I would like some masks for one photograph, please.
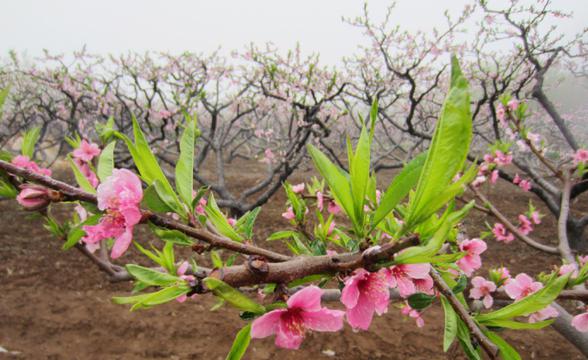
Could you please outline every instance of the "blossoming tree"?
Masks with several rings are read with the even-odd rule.
[[[469,358],[519,358],[518,352],[499,335],[500,329],[538,329],[554,323],[549,318],[559,311],[552,303],[557,299],[586,299],[587,291],[574,288],[588,279],[588,265],[561,267],[537,281],[522,273],[512,278],[506,269],[495,269],[488,280],[476,276],[467,291],[467,277],[480,266],[486,244],[480,239],[459,240],[460,224],[476,204],[472,201],[462,206],[456,200],[477,177],[479,164],[467,162],[472,136],[472,119],[469,86],[454,57],[451,68],[450,84],[428,149],[405,165],[383,193],[377,190],[375,174],[369,170],[379,104],[375,100],[355,145],[348,144],[348,172],[340,168],[315,146],[308,144],[308,151],[323,181],[294,185],[283,183],[289,206],[283,215],[292,226],[265,239],[284,241],[291,254],[271,251],[253,237],[258,207],[237,218],[227,217],[220,209],[212,191],[194,188],[195,150],[199,133],[195,117],[186,114],[179,139],[180,154],[175,161],[173,182],[167,177],[137,121],[132,120],[132,137],[116,129],[112,123],[98,127],[96,141],[70,139],[74,150],[69,159],[78,186],[56,180],[33,160],[36,133],[26,133],[19,155],[3,151],[0,167],[2,197],[15,197],[23,207],[43,214],[48,229],[63,241],[63,248],[76,248],[114,280],[135,280],[134,295],[114,297],[116,303],[130,305],[132,310],[145,309],[171,301],[198,301],[200,296],[217,296],[221,303],[238,308],[244,324],[226,358],[241,359],[252,339],[274,336],[276,347],[299,349],[308,331],[332,332],[341,330],[347,323],[356,330],[369,330],[374,314],[384,315],[391,301],[403,301],[402,312],[424,327],[421,311],[439,301],[444,311],[443,349],[447,351],[456,342]],[[127,147],[137,172],[115,168],[114,151],[117,141]],[[177,259],[176,248],[190,246],[195,253],[210,253],[212,268],[197,263],[192,259]],[[73,202],[76,207],[71,219],[59,223],[50,213],[56,202]],[[146,225],[161,242],[150,249],[135,234],[134,227]],[[124,262],[123,253],[136,250],[153,263],[151,267]],[[570,329],[587,330],[585,314],[580,314],[567,324]],[[242,256],[221,257],[214,249],[223,249]],[[266,294],[263,303],[252,299],[251,291]],[[344,310],[333,309],[326,303],[340,301]],[[570,176],[584,165],[579,161]],[[481,304],[469,300],[482,299]]]

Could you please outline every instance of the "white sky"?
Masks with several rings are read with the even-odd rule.
[[[224,51],[240,50],[251,41],[261,45],[270,40],[281,49],[293,48],[298,41],[304,53],[319,52],[324,64],[337,64],[342,57],[352,55],[359,44],[365,40],[360,30],[342,22],[341,17],[355,17],[361,13],[363,1],[355,0],[150,0],[4,0],[3,9],[0,13],[0,54],[4,55],[11,49],[34,56],[47,49],[54,53],[65,52],[69,53],[86,45],[91,53],[117,53],[131,51],[210,52],[221,46]],[[443,12],[448,6],[455,15],[469,0],[399,0],[393,21],[407,29],[426,28],[443,23]],[[578,31],[588,24],[588,0],[554,0],[560,8],[575,13],[575,19],[566,23],[564,31]],[[375,17],[383,12],[390,1],[382,0],[371,0],[369,4],[371,14]]]

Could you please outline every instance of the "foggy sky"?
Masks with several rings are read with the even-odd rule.
[[[2,36],[0,43],[0,55],[5,56],[10,49],[33,56],[39,55],[44,48],[54,53],[64,52],[69,53],[86,45],[89,52],[106,54],[133,51],[210,52],[220,47],[227,53],[231,50],[242,50],[250,41],[260,45],[271,40],[280,49],[290,49],[299,42],[304,53],[320,52],[323,64],[337,64],[342,57],[353,55],[359,44],[367,42],[360,30],[342,22],[341,17],[354,17],[361,14],[363,1],[355,0],[299,0],[295,1],[275,0],[94,0],[5,0],[0,17],[0,29]],[[394,23],[408,29],[428,29],[433,25],[443,25],[443,12],[448,6],[456,16],[468,0],[399,0],[393,19]],[[587,0],[555,0],[560,9],[575,11],[575,20],[566,22],[560,30],[577,31],[588,24],[588,11]],[[377,19],[391,1],[373,0],[369,4],[371,15]]]

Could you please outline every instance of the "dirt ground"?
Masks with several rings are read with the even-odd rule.
[[[0,346],[10,352],[0,353],[0,358],[35,359],[224,359],[235,334],[245,324],[234,310],[223,308],[214,313],[209,310],[214,304],[214,299],[206,295],[182,304],[174,302],[144,311],[129,312],[128,307],[114,304],[110,300],[113,295],[127,295],[132,287],[130,283],[113,284],[86,259],[74,250],[64,252],[56,239],[40,226],[40,220],[32,218],[12,201],[0,201]],[[423,314],[427,325],[419,330],[411,319],[404,318],[396,307],[391,306],[388,314],[376,318],[369,332],[353,332],[347,324],[343,333],[309,334],[299,351],[280,350],[273,345],[273,338],[253,340],[246,355],[245,359],[408,359],[463,359],[460,350],[454,350],[445,355],[442,350],[443,318],[442,310],[435,305]],[[549,329],[522,332],[508,331],[503,333],[525,359],[582,359],[580,353],[555,331]],[[489,240],[489,249],[483,258],[486,264],[505,264],[515,272],[524,271],[533,274],[559,263],[558,258],[532,249],[517,241],[505,246]],[[280,192],[262,211],[255,230],[259,239],[288,224],[280,218],[285,198]],[[505,185],[493,190],[500,207],[512,215],[516,213],[513,204],[527,204],[524,196]],[[553,242],[554,220],[548,217],[534,234],[545,243]],[[464,224],[471,237],[477,235],[487,220],[483,214],[475,213]],[[302,171],[296,175],[297,181],[309,177],[310,172]],[[132,259],[134,255],[124,255],[123,261]]]

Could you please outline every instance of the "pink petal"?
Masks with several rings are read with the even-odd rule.
[[[341,296],[341,301],[347,308],[351,308],[356,305],[360,295],[358,285],[358,283],[363,279],[364,275],[363,273],[361,274],[353,275],[345,281],[345,286],[342,291]],[[366,270],[360,269],[361,270],[365,271]]]
[[[414,284],[410,279],[403,277],[395,279],[397,280],[397,283],[399,292],[402,297],[407,297],[415,293],[416,290]]]
[[[306,311],[302,313],[302,317],[305,327],[311,330],[322,332],[333,332],[341,330],[343,327],[343,320],[345,312],[338,310],[332,310],[324,308],[318,311],[314,311],[310,312]]]
[[[281,315],[288,311],[285,309],[277,309],[279,310],[274,310],[263,315],[256,319],[252,322],[251,333],[251,338],[263,338],[275,334],[279,324]]]
[[[321,309],[321,298],[323,290],[315,286],[308,286],[303,289],[297,292],[288,299],[287,304],[289,309],[298,308],[307,311],[317,311]]]
[[[578,331],[583,332],[588,332],[588,312],[577,315],[575,316],[574,316],[571,323]]]
[[[486,295],[483,300],[483,303],[486,309],[488,309],[492,307],[493,303],[493,299],[491,295]]]
[[[132,233],[130,229],[126,229],[121,235],[116,238],[111,252],[111,256],[114,260],[119,257],[127,250],[131,243],[132,239]]]
[[[290,349],[298,349],[300,346],[304,338],[303,333],[299,332],[292,331],[284,322],[279,322],[277,329],[275,342],[276,346],[283,348]]]
[[[410,276],[411,278],[422,279],[429,275],[430,268],[430,264],[424,263],[422,264],[408,264],[404,265],[404,267],[406,274]]]
[[[350,325],[354,328],[358,329],[367,330],[371,323],[375,309],[374,305],[367,297],[363,292],[355,307],[347,309],[347,320]]]

